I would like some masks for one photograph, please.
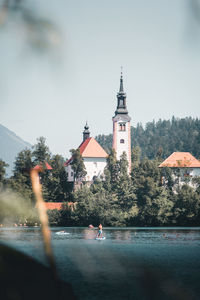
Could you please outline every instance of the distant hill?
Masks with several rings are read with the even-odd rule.
[[[13,168],[13,164],[18,153],[22,150],[26,148],[31,148],[31,144],[28,143],[23,140],[14,133],[7,128],[0,124],[0,159],[1,159],[6,162],[9,166],[6,171],[7,176],[11,176]]]
[[[160,156],[164,159],[174,152],[178,151],[183,152],[189,152],[194,155],[198,159],[200,159],[200,119],[188,117],[184,118],[178,118],[172,117],[172,120],[163,120],[148,122],[143,128],[142,124],[138,123],[136,127],[131,127],[131,141],[132,147],[137,146],[141,147],[142,157],[147,157],[151,159],[155,158],[160,152]],[[107,152],[112,146],[112,134],[108,135],[102,135],[97,135],[96,139]]]

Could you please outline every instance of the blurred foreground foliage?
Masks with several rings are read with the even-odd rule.
[[[101,223],[105,226],[200,226],[200,180],[198,177],[193,179],[193,186],[190,185],[187,176],[181,185],[177,184],[177,178],[173,177],[172,169],[168,168],[157,168],[162,160],[159,153],[155,159],[141,158],[141,150],[137,145],[132,152],[132,169],[131,176],[127,176],[127,161],[125,153],[118,162],[115,151],[113,149],[107,159],[107,167],[105,171],[105,179],[94,178],[92,185],[84,182],[77,189],[67,182],[67,175],[64,168],[64,158],[58,154],[52,156],[48,148],[45,144],[45,139],[41,137],[37,141],[32,150],[24,150],[19,153],[15,162],[14,174],[11,178],[5,179],[5,170],[6,164],[0,160],[0,223],[4,224],[11,223],[24,223],[32,225],[38,222],[34,199],[29,176],[29,170],[36,165],[41,166],[40,178],[43,190],[44,201],[63,202],[62,210],[48,210],[49,220],[51,226],[87,226],[90,224],[97,225]],[[45,161],[51,165],[52,170],[45,169]],[[163,184],[163,175],[166,181]]]
[[[33,51],[40,53],[49,53],[53,54],[57,53],[61,44],[62,37],[61,36],[61,32],[57,25],[50,19],[41,14],[38,4],[35,4],[34,1],[14,0],[0,0],[0,29],[5,30],[6,28],[8,34],[13,35],[12,28],[14,28],[16,33],[20,39],[24,40],[26,47],[28,46]]]

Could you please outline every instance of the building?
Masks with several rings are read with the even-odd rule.
[[[70,202],[64,202],[66,203],[62,202],[44,202],[46,210],[62,210],[67,208],[64,206],[68,206],[72,211],[74,210],[76,205],[74,204],[76,203]]]
[[[79,147],[78,147],[80,151],[81,156],[82,156],[85,167],[87,173],[85,178],[84,179],[80,178],[81,182],[83,180],[88,182],[92,182],[95,178],[102,178],[100,177],[104,175],[104,170],[106,166],[107,162],[106,161],[108,155],[106,152],[93,137],[90,137],[89,127],[88,126],[86,122],[83,133],[83,140]],[[73,183],[74,179],[74,173],[71,164],[73,160],[72,156],[64,165],[67,173],[68,175],[68,181]]]
[[[52,168],[45,160],[42,164],[42,162],[34,167],[33,169],[38,171],[39,172],[43,172],[45,170],[52,170]]]
[[[187,152],[174,152],[166,159],[159,165],[159,168],[163,168],[168,167],[173,169],[174,171],[174,175],[175,177],[179,177],[178,180],[180,185],[181,184],[187,181],[189,184],[193,186],[193,184],[191,181],[191,179],[197,176],[200,176],[200,161],[197,160],[191,153]],[[178,171],[180,172],[175,172]]]
[[[131,171],[131,128],[130,123],[131,119],[129,115],[128,114],[126,102],[126,93],[124,92],[123,83],[123,78],[122,73],[121,73],[119,94],[118,92],[117,97],[117,108],[115,112],[115,116],[112,118],[113,124],[113,142],[112,146],[114,150],[115,148],[117,159],[119,160],[123,152],[125,152],[127,156],[129,174]]]

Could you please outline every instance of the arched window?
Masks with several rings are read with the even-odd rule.
[[[120,139],[120,143],[125,143],[124,139]]]
[[[119,123],[119,131],[126,131],[126,124],[124,123]]]

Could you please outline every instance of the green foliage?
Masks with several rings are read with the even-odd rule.
[[[45,142],[45,138],[43,137],[39,137],[37,140],[37,144],[35,144],[33,150],[34,148],[33,154],[32,152],[32,156],[34,159],[34,164],[36,165],[50,160],[50,152],[48,146],[46,146]]]
[[[106,181],[108,180],[112,183],[116,182],[117,179],[119,174],[119,162],[117,160],[116,155],[116,151],[113,149],[111,149],[110,153],[107,158],[106,175]]]
[[[103,135],[99,135],[95,137],[95,138],[98,142],[105,150],[107,153],[111,153],[110,152],[112,149],[112,141],[113,137],[112,134],[107,135],[101,134]]]
[[[31,161],[32,156],[31,151],[26,149],[18,153],[16,160],[14,164],[14,174],[7,182],[8,186],[13,190],[20,195],[25,197],[26,198],[31,199],[33,198],[31,185],[30,176],[30,171],[33,166],[32,159]]]
[[[49,177],[46,184],[47,189],[48,193],[48,199],[52,199],[50,200],[56,202],[61,202],[67,199],[69,192],[70,192],[69,187],[67,180],[67,176],[66,172],[64,168],[64,160],[62,156],[58,155],[54,155],[51,159],[50,162],[52,169]]]
[[[141,157],[141,148],[138,146],[133,146],[131,155],[132,167],[133,168],[139,164]]]
[[[86,175],[85,165],[84,164],[83,159],[80,153],[80,149],[71,149],[70,151],[72,155],[73,159],[71,163],[72,168],[74,172],[74,179],[75,181],[82,178],[83,179]]]
[[[38,224],[38,217],[36,209],[28,198],[20,196],[19,193],[14,192],[9,189],[0,189],[0,223],[5,225],[22,224],[32,225],[37,222]]]
[[[186,226],[199,225],[200,223],[199,219],[200,213],[200,195],[192,188],[186,184],[180,188],[180,189],[178,193],[174,195],[174,212],[173,212],[175,217],[174,220],[178,225],[182,226]]]
[[[150,159],[159,158],[164,158],[168,157],[172,153],[177,151],[184,152],[188,152],[192,153],[195,157],[200,158],[200,119],[196,118],[196,119],[189,117],[180,119],[173,116],[171,120],[161,120],[161,119],[157,122],[153,121],[146,124],[144,128],[141,123],[138,123],[136,127],[131,127],[131,143],[134,148],[138,146],[141,148],[141,156],[142,158],[146,157]],[[97,140],[103,148],[107,150],[112,148],[112,134],[108,135],[100,135],[96,137]]]
[[[148,123],[145,129],[139,123],[135,132],[135,144],[132,150],[132,168],[130,176],[128,172],[128,161],[125,153],[117,160],[115,151],[111,148],[107,160],[107,166],[105,170],[105,176],[100,179],[96,177],[90,185],[83,181],[79,188],[72,190],[71,185],[67,181],[67,175],[64,168],[64,160],[62,156],[58,155],[51,156],[49,149],[45,144],[45,138],[39,138],[32,152],[28,150],[24,150],[19,153],[15,161],[14,174],[10,179],[5,180],[5,163],[0,160],[0,180],[2,193],[8,187],[15,191],[15,196],[11,196],[12,205],[3,200],[0,204],[0,222],[24,222],[28,219],[31,225],[36,219],[34,206],[27,206],[33,199],[29,171],[36,164],[42,164],[43,170],[40,174],[40,179],[42,183],[44,200],[63,202],[64,204],[61,210],[48,210],[50,224],[56,226],[87,226],[92,223],[96,227],[100,222],[105,226],[195,226],[200,225],[200,177],[193,178],[193,187],[190,186],[189,176],[185,178],[184,184],[180,181],[182,169],[158,168],[162,158],[168,152],[188,150],[183,137],[181,142],[175,131],[179,132],[181,128],[185,130],[191,125],[190,133],[194,138],[194,132],[199,126],[199,120],[188,119],[180,120],[174,118],[170,121],[163,121]],[[72,149],[72,168],[74,172],[74,178],[78,182],[85,177],[86,173],[82,157],[79,150]],[[199,154],[197,145],[200,141],[197,137],[197,142],[193,140],[193,154]],[[26,209],[20,212],[14,198],[26,201],[19,200],[20,206]],[[46,160],[52,167],[51,171],[44,169]],[[67,201],[74,202],[73,209],[69,207]],[[172,149],[172,145],[181,147]],[[104,137],[99,136],[103,142]],[[171,137],[167,134],[171,131]],[[30,208],[30,213],[26,212]]]
[[[42,185],[43,196],[46,201],[65,201],[69,198],[71,190],[70,191],[70,186],[67,181],[67,175],[64,168],[64,158],[59,155],[51,156],[49,149],[46,145],[44,137],[39,137],[41,138],[37,139],[38,143],[34,145],[32,152],[26,149],[18,153],[14,165],[14,175],[6,181],[6,185],[13,190],[18,194],[33,201],[34,199],[32,191],[32,187],[30,177],[30,172],[31,168],[38,164],[42,166],[42,170],[39,174]],[[46,167],[45,162],[47,162],[52,166],[52,170],[47,170]],[[3,162],[2,164],[2,177],[3,175]],[[1,162],[0,167],[1,169]]]
[[[6,167],[8,167],[8,163],[7,165],[3,160],[0,159],[0,184],[4,182],[5,178],[6,171]]]

